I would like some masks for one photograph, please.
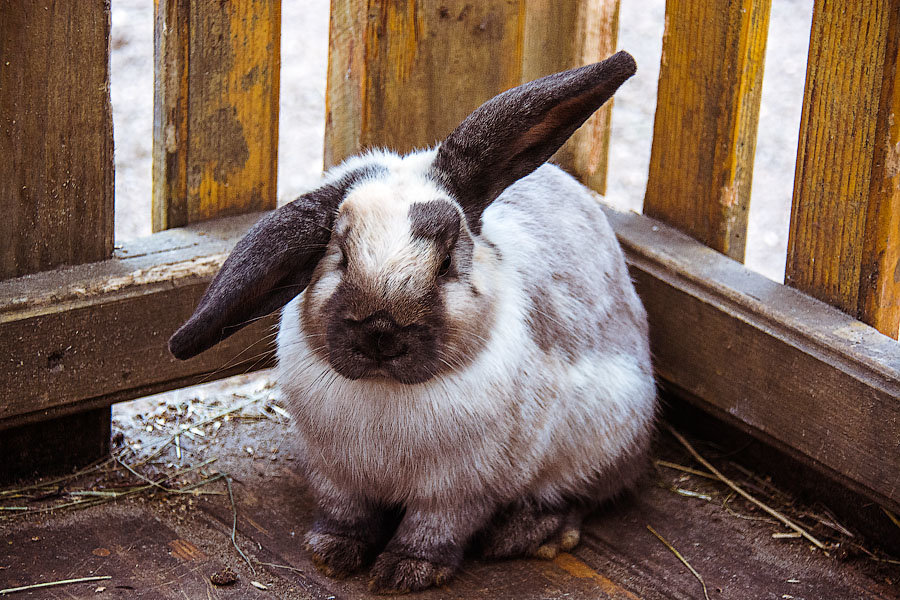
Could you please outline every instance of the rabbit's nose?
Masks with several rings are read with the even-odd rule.
[[[380,312],[372,315],[361,322],[355,342],[354,348],[369,358],[375,360],[388,360],[407,354],[408,346],[403,340],[402,331],[389,315]]]

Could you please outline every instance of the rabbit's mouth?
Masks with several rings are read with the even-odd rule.
[[[413,384],[424,383],[437,374],[424,364],[407,355],[400,357],[384,360],[375,360],[360,353],[355,352],[350,355],[346,355],[335,357],[329,352],[329,361],[332,367],[341,375],[352,380],[370,380],[389,379],[405,384]]]
[[[421,324],[399,325],[385,311],[379,311],[360,321],[347,318],[334,321],[330,325],[327,332],[328,360],[334,370],[350,380],[388,378],[406,384],[413,384],[425,382],[438,374],[440,361],[436,359],[436,342],[433,327]]]

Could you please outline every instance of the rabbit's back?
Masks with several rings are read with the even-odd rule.
[[[503,268],[513,282],[505,287],[509,310],[520,316],[520,348],[530,347],[530,351],[521,351],[517,374],[508,374],[520,397],[516,422],[525,423],[517,450],[533,469],[532,494],[549,502],[560,496],[591,492],[584,486],[587,481],[612,474],[626,479],[639,473],[641,465],[628,462],[645,454],[655,414],[656,390],[651,366],[646,313],[634,289],[619,244],[595,197],[572,177],[554,165],[548,163],[507,189],[483,214],[483,237],[496,246]]]
[[[621,249],[610,226],[595,197],[571,176],[553,164],[545,164],[530,175],[510,186],[483,214],[483,237],[497,246],[506,269],[518,278],[517,290],[524,295],[522,301],[526,306],[526,321],[536,345],[547,354],[572,361],[598,350],[610,354],[622,353],[635,359],[650,372],[646,314],[631,282]]]

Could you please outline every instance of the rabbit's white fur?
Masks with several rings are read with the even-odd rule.
[[[617,463],[644,451],[653,422],[656,392],[651,370],[644,311],[627,277],[623,255],[606,220],[591,194],[569,175],[549,163],[510,186],[483,212],[481,236],[476,236],[472,273],[484,295],[493,298],[493,321],[487,329],[487,342],[468,363],[420,384],[404,384],[387,378],[350,380],[340,376],[312,347],[323,342],[305,336],[300,313],[306,295],[316,293],[314,284],[283,309],[278,340],[279,380],[298,427],[300,443],[318,493],[326,498],[361,493],[386,504],[442,506],[458,504],[460,498],[486,498],[499,505],[525,498],[548,504],[589,494],[590,486],[607,472],[615,476]],[[541,348],[526,320],[533,302],[528,293],[559,259],[576,266],[596,304],[590,315],[561,286],[545,296],[562,327],[578,327],[579,320],[605,314],[610,322],[599,326],[613,332],[611,345],[595,344],[575,356],[561,348]],[[405,214],[410,203],[448,198],[426,175],[435,153],[432,149],[403,157],[380,151],[350,160],[328,174],[330,182],[361,166],[377,164],[387,168],[355,184],[346,197],[367,195],[374,209]],[[413,243],[408,229],[391,232],[400,245]],[[397,228],[404,218],[369,225]],[[327,259],[318,268],[328,270]]]
[[[304,539],[316,566],[329,575],[352,574],[372,561],[370,588],[381,593],[419,590],[448,581],[471,545],[490,557],[549,556],[574,546],[586,511],[635,483],[646,457],[655,409],[655,387],[650,363],[646,314],[634,290],[621,251],[602,211],[586,188],[545,160],[637,70],[633,58],[622,51],[603,61],[540,78],[497,95],[475,110],[435,149],[402,156],[375,151],[332,169],[324,185],[261,218],[237,245],[203,295],[192,317],[169,338],[171,354],[185,360],[212,346],[255,319],[283,306],[278,343],[279,379],[296,423],[304,472],[318,502],[319,515]]]

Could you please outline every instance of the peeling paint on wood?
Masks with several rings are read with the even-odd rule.
[[[190,2],[186,0],[159,0],[155,30],[156,100],[154,127],[154,232],[216,217],[270,209],[276,206],[278,107],[280,60],[280,0],[262,0],[254,2]]]

